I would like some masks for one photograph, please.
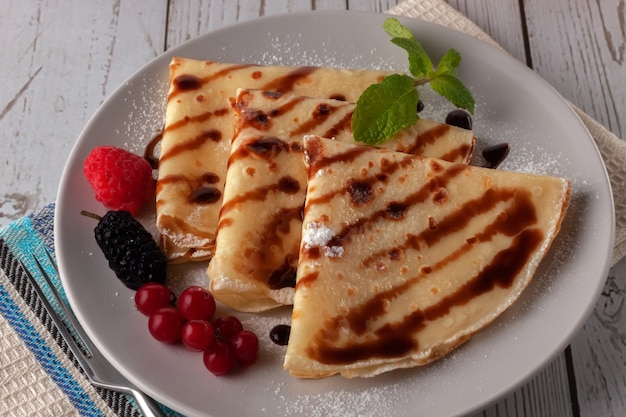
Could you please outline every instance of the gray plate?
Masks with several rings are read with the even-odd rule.
[[[440,26],[409,19],[399,19],[410,28],[436,62],[451,46],[464,57],[459,74],[477,97],[474,125],[479,147],[506,141],[513,147],[503,169],[549,174],[572,179],[573,199],[560,233],[530,286],[514,306],[465,345],[434,365],[388,373],[375,378],[350,380],[335,377],[322,380],[297,380],[282,370],[283,348],[273,345],[266,334],[275,323],[288,322],[288,310],[259,315],[240,315],[245,325],[256,331],[261,340],[260,362],[250,369],[227,377],[216,378],[203,367],[201,355],[154,341],[148,334],[147,319],[135,310],[131,292],[115,279],[93,238],[94,221],[78,214],[83,209],[103,213],[82,174],[83,159],[95,145],[114,144],[139,152],[163,124],[169,60],[174,55],[215,61],[291,65],[319,65],[406,70],[406,54],[391,44],[381,27],[386,15],[349,12],[311,12],[264,18],[222,29],[192,40],[150,62],[116,90],[91,119],[75,145],[66,166],[59,190],[55,228],[57,253],[64,285],[74,311],[98,346],[122,373],[158,400],[187,415],[236,416],[338,415],[345,416],[454,416],[477,410],[517,387],[550,362],[561,351],[591,313],[608,271],[614,231],[614,213],[609,181],[599,153],[585,127],[557,92],[537,75],[506,54],[472,38]],[[171,268],[172,281],[181,285],[204,281],[204,265]],[[423,92],[430,116],[440,120],[450,108],[428,91]]]

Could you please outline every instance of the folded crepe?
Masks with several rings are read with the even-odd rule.
[[[292,304],[301,234],[308,168],[304,165],[302,136],[307,133],[333,137],[338,141],[354,144],[351,128],[351,118],[355,105],[344,101],[311,98],[291,93],[280,93],[250,89],[238,89],[235,103],[235,129],[228,166],[214,254],[208,268],[211,291],[216,298],[239,311],[257,312],[283,305]],[[475,144],[472,131],[421,118],[415,126],[405,129],[381,145],[394,150],[445,159],[461,163],[469,162]]]
[[[570,197],[569,180],[546,176],[493,170],[361,146],[351,146],[313,136],[303,140],[309,169],[307,193],[291,330],[284,366],[294,376],[317,379],[339,373],[346,377],[371,376],[395,369],[426,364],[445,355],[492,321],[519,298],[559,231]]]
[[[169,260],[187,261],[209,259],[213,252],[220,208],[222,203],[227,164],[233,132],[234,118],[231,106],[237,87],[256,88],[280,92],[290,92],[316,97],[355,101],[369,85],[380,82],[388,73],[382,71],[333,69],[309,67],[296,68],[242,64],[230,64],[174,57],[170,64],[170,84],[167,102],[165,125],[161,141],[156,200],[157,226],[161,234],[162,248]]]

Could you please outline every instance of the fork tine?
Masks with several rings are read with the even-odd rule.
[[[54,308],[47,298],[41,287],[27,268],[22,261],[19,262],[34,290],[37,294],[44,307],[48,312],[50,317],[66,342],[68,346],[83,369],[88,375],[92,375],[93,372],[85,355],[76,342],[74,338],[61,318],[56,312]],[[37,265],[46,281],[50,286],[51,282],[47,274],[43,269],[39,261],[35,258]],[[62,299],[56,299],[64,310]],[[56,294],[58,294],[51,284],[52,291]]]
[[[91,351],[93,350],[93,346],[91,343],[84,330],[52,282],[38,258],[33,255],[33,258],[42,276],[50,288],[51,291],[58,304],[65,314],[67,319],[71,324],[78,335],[87,351],[87,354],[91,356]],[[54,260],[46,247],[45,252],[47,257],[58,276],[58,269]]]
[[[138,389],[110,364],[98,350],[84,330],[55,287],[40,261],[33,254],[32,256],[44,279],[50,288],[53,297],[65,313],[67,319],[73,327],[79,338],[74,338],[67,326],[56,312],[39,285],[30,272],[20,260],[20,263],[26,275],[47,311],[79,363],[92,383],[103,388],[111,389],[129,394],[134,397],[138,406],[146,417],[165,417],[165,414],[156,401]],[[58,275],[56,263],[49,251],[44,249],[49,260]],[[90,366],[90,361],[94,361],[94,367]],[[85,346],[80,346],[77,339]],[[82,351],[87,350],[89,355]]]

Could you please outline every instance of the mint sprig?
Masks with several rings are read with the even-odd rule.
[[[352,130],[356,141],[372,145],[379,144],[390,138],[401,130],[415,124],[419,118],[416,109],[420,94],[415,87],[429,83],[432,89],[457,107],[462,108],[473,114],[475,103],[471,93],[459,79],[456,73],[461,61],[461,55],[454,49],[448,50],[435,68],[430,58],[411,32],[395,18],[387,18],[383,24],[383,29],[392,37],[391,42],[405,50],[408,54],[410,75],[402,74],[393,74],[384,78],[381,83],[372,85],[363,92],[357,101],[352,120]]]

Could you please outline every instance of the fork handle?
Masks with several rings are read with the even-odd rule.
[[[142,392],[131,388],[130,393],[136,401],[138,406],[142,412],[145,417],[167,417],[156,401]]]

